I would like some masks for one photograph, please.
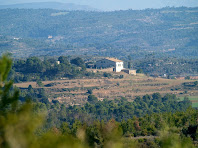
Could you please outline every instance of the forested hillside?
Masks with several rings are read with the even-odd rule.
[[[186,96],[183,101],[177,100],[176,95],[170,94],[162,96],[158,93],[154,93],[153,95],[146,95],[142,97],[138,97],[132,102],[127,101],[125,98],[120,99],[99,101],[94,95],[89,95],[87,102],[84,106],[79,106],[75,105],[71,106],[65,105],[56,100],[50,102],[42,90],[38,96],[33,87],[28,87],[28,91],[20,93],[18,88],[13,89],[13,81],[8,79],[7,78],[12,65],[12,61],[9,57],[4,55],[0,59],[0,140],[0,147],[5,148],[27,147],[38,148],[47,148],[56,147],[60,148],[64,147],[79,148],[93,148],[97,147],[112,148],[126,148],[130,147],[137,148],[143,147],[146,148],[165,147],[192,148],[197,147],[198,137],[198,125],[197,127],[198,110],[191,107],[191,103]]]
[[[151,52],[156,52],[158,56],[167,55],[173,55],[177,57],[197,57],[198,53],[197,47],[198,33],[198,8],[188,8],[184,7],[176,8],[168,8],[156,9],[136,10],[132,10],[108,12],[96,12],[74,11],[64,11],[48,9],[4,9],[0,10],[0,31],[1,35],[0,42],[0,52],[9,49],[16,56],[24,56],[24,51],[26,51],[26,56],[33,55],[49,55],[72,54],[86,54],[106,56],[110,56],[125,57],[129,55],[133,57],[140,57]]]

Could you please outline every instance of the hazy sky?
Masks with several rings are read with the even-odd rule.
[[[159,8],[169,6],[184,6],[193,7],[198,6],[198,0],[0,0],[0,3],[1,5],[6,4],[27,3],[32,2],[50,2],[48,1],[59,2],[72,3],[84,5],[88,5],[102,10],[110,10],[129,9],[136,9],[155,8]]]

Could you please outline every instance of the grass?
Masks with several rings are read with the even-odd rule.
[[[189,100],[194,101],[194,100],[198,101],[198,96],[188,96]],[[179,98],[182,102],[184,99],[184,97],[179,97]]]
[[[198,102],[194,103],[192,103],[192,107],[194,108],[198,108]]]
[[[188,96],[189,99],[192,103],[192,107],[194,108],[198,108],[198,96]],[[184,99],[184,97],[179,97],[179,98],[182,102]]]

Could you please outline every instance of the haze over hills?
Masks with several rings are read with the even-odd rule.
[[[86,5],[91,7],[96,8],[100,10],[110,11],[115,10],[120,10],[133,9],[137,10],[137,9],[156,8],[160,8],[169,6],[172,7],[179,7],[183,6],[188,7],[194,7],[198,6],[198,1],[196,0],[140,0],[136,1],[132,0],[54,0],[54,2],[69,3],[71,3],[79,5]],[[24,3],[43,2],[49,2],[49,0],[9,0],[3,1],[5,0],[0,0],[0,5],[6,5]]]
[[[23,3],[19,4],[5,5],[0,5],[0,9],[12,8],[13,10],[13,8],[26,9],[43,9],[47,8],[51,9],[66,10],[78,10],[91,11],[95,11],[98,9],[95,9],[86,5],[80,5],[71,3],[67,3],[53,2],[36,2],[32,3]]]

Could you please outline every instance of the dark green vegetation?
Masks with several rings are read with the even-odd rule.
[[[148,9],[139,11],[135,10],[108,12],[95,12],[73,11],[63,11],[47,9],[43,10],[35,10],[31,9],[27,10],[23,9],[6,9],[0,10],[0,30],[1,34],[0,41],[0,51],[10,49],[14,56],[22,57],[23,56],[50,55],[73,54],[83,54],[107,56],[115,56],[120,58],[124,58],[130,55],[134,58],[144,57],[144,56],[151,52],[155,52],[157,56],[194,57],[198,56],[197,44],[198,36],[198,8],[191,8],[182,7],[178,8]]]
[[[179,75],[183,76],[188,75],[197,75],[198,73],[198,59],[188,59],[180,58],[182,59],[174,58],[156,58],[156,56],[151,54],[149,55],[147,55],[144,59],[134,60],[131,63],[133,64],[133,68],[137,69],[137,73],[146,73],[153,76],[164,76],[162,75],[166,74],[166,76],[170,78],[174,75],[175,76],[179,76]],[[190,76],[185,77],[189,79],[190,79]]]
[[[42,60],[40,58],[34,57],[28,58],[24,60],[20,59],[15,61],[14,63],[9,77],[13,78],[15,83],[19,82],[28,81],[51,80],[65,78],[78,78],[83,76],[86,77],[93,77],[97,75],[91,72],[87,72],[86,69],[84,62],[81,58],[77,57],[78,58],[71,59],[71,64],[68,59],[68,58],[64,56],[60,56],[56,61],[54,58],[50,58]],[[59,61],[61,63],[56,63]]]
[[[26,59],[18,59],[14,60],[14,64],[13,64],[10,76],[14,81],[15,83],[28,81],[47,80],[52,80],[64,78],[80,78],[84,77],[89,78],[102,77],[109,77],[107,78],[113,77],[112,74],[106,72],[102,73],[95,73],[86,71],[86,66],[85,62],[89,61],[88,64],[91,60],[91,63],[95,64],[97,57],[83,56],[79,57],[63,56],[58,57],[60,58],[44,57],[39,58],[35,57],[31,57]],[[155,77],[160,76],[167,75],[164,77],[170,78],[174,78],[174,76],[186,76],[186,79],[190,79],[190,76],[194,75],[198,75],[198,59],[193,59],[161,58],[157,58],[153,55],[148,55],[143,59],[129,60],[129,58],[125,59],[125,66],[127,69],[127,63],[130,63],[132,69],[137,69],[137,73],[144,73]],[[60,60],[60,64],[56,63]]]
[[[78,120],[81,120],[85,122],[93,121],[95,119],[107,121],[113,118],[117,121],[121,122],[123,120],[127,120],[134,117],[134,116],[139,117],[141,117],[147,114],[157,113],[168,112],[185,111],[188,107],[192,105],[190,101],[187,99],[183,101],[178,102],[175,95],[167,95],[163,97],[160,96],[160,94],[153,94],[153,97],[152,97],[148,95],[142,97],[142,98],[138,97],[133,101],[135,102],[129,102],[125,99],[111,101],[105,100],[101,101],[97,101],[97,98],[91,94],[88,98],[88,103],[81,107],[76,106],[65,108],[62,106],[57,114],[53,112],[50,113],[57,117],[61,121],[67,121],[70,123],[74,122],[75,119],[72,117],[78,117],[80,114],[81,118]],[[64,112],[65,116],[60,116],[58,115],[63,115],[63,111]],[[49,118],[53,117],[51,115]],[[57,105],[56,103],[55,106]]]
[[[40,105],[47,109],[48,106],[49,114],[49,121],[53,121],[49,125],[54,126],[58,125],[62,122],[65,121],[69,123],[73,123],[77,119],[81,121],[86,123],[91,122],[96,119],[101,121],[102,120],[106,122],[112,118],[113,118],[117,121],[121,122],[123,120],[127,120],[133,118],[134,116],[138,117],[142,117],[148,114],[169,112],[172,113],[179,111],[186,111],[188,107],[192,106],[192,104],[187,97],[182,102],[174,95],[167,94],[163,97],[158,93],[154,93],[152,96],[146,95],[142,97],[138,97],[132,102],[128,102],[127,99],[123,98],[120,101],[119,99],[111,100],[104,99],[103,101],[98,101],[97,97],[92,94],[88,96],[86,105],[80,106],[76,106],[78,105],[71,106],[61,104],[58,100],[52,100],[52,104],[48,101],[47,96],[44,89],[36,89],[28,88],[28,92],[26,91],[22,91],[22,95],[21,99],[29,97],[33,99],[33,101],[38,101],[45,104]],[[56,121],[52,119],[56,117]]]
[[[19,93],[18,89],[12,90],[12,81],[7,80],[8,73],[11,68],[11,61],[8,57],[4,56],[0,60],[0,140],[0,147],[7,148],[24,147],[40,148],[49,147],[72,147],[76,148],[89,147],[115,147],[119,148],[132,147],[187,147],[195,147],[198,139],[198,129],[197,125],[198,111],[191,108],[189,100],[185,98],[183,102],[179,102],[173,101],[176,99],[174,95],[167,95],[161,98],[160,94],[153,94],[152,97],[147,95],[142,98],[138,98],[132,103],[128,102],[124,99],[112,101],[105,100],[102,102],[98,102],[94,96],[90,95],[88,102],[84,107],[80,107],[74,106],[66,107],[55,101],[43,103],[26,101],[24,102],[19,102]],[[102,117],[98,120],[91,120],[94,114]],[[111,113],[112,116],[110,120],[105,118],[106,115],[109,119],[108,113]],[[31,93],[32,90],[31,86],[28,88]],[[135,114],[132,116],[130,115],[130,111]],[[115,116],[117,114],[120,119]],[[67,121],[71,119],[71,123]],[[116,121],[112,118],[117,118]]]

